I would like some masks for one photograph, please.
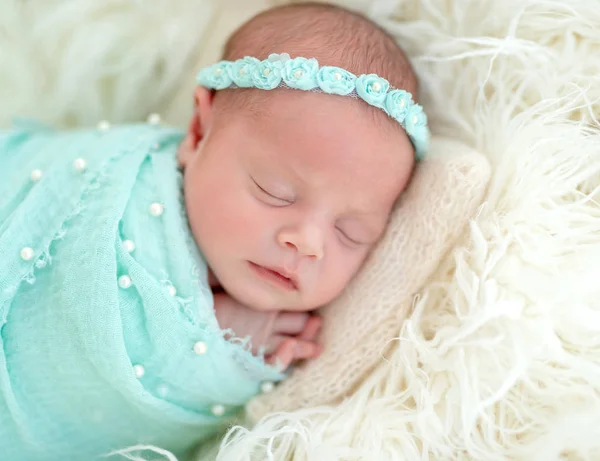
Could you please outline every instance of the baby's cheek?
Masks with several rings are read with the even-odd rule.
[[[222,205],[223,211],[223,220],[225,225],[232,227],[231,231],[236,231],[241,233],[248,232],[255,227],[256,223],[259,219],[260,211],[254,202],[254,199],[246,193],[242,192],[233,193],[233,191],[228,193],[226,197],[223,197]]]
[[[227,196],[229,192],[223,188],[222,184],[210,181],[205,178],[189,178],[186,190],[186,206],[189,222],[197,242],[205,253],[208,250],[224,237],[223,233],[228,227],[227,222],[230,218],[232,214],[228,209],[229,198]]]
[[[222,190],[209,201],[212,215],[211,224],[211,232],[215,238],[225,242],[226,246],[230,247],[236,247],[250,241],[255,241],[259,240],[259,235],[266,222],[261,217],[261,211],[255,202],[255,199],[242,191],[231,188],[228,190]]]
[[[356,271],[360,266],[363,259],[363,254],[353,252],[341,247],[334,248],[329,249],[320,271],[314,274],[316,287],[313,292],[314,298],[311,303],[318,306],[326,304],[338,297],[351,280]]]

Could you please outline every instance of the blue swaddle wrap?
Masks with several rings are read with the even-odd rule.
[[[0,452],[2,461],[85,460],[138,443],[151,444],[179,453],[221,428],[230,416],[259,391],[261,381],[279,381],[283,375],[249,353],[243,345],[227,341],[215,318],[211,291],[207,283],[207,267],[188,230],[175,151],[184,134],[174,129],[144,125],[115,127],[108,131],[86,130],[63,132],[41,129],[0,132]]]

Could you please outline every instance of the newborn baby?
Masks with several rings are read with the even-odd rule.
[[[392,207],[410,179],[416,160],[427,148],[426,116],[410,96],[416,92],[416,79],[405,56],[390,37],[366,19],[337,7],[308,4],[271,9],[247,22],[228,40],[223,61],[199,73],[193,114],[186,133],[159,125],[155,116],[145,125],[111,127],[104,122],[97,129],[63,132],[25,127],[0,135],[0,450],[5,460],[87,459],[138,443],[158,445],[179,454],[219,429],[255,394],[269,389],[295,361],[318,356],[319,318],[310,313],[337,297],[356,273],[384,231]]]

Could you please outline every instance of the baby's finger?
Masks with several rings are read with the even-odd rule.
[[[304,330],[310,315],[305,312],[300,312],[296,313],[292,312],[281,312],[276,316],[274,323],[274,331],[280,334],[295,335],[300,334]]]
[[[268,355],[274,354],[284,341],[289,340],[291,336],[283,335],[275,335],[270,337],[265,347],[264,352],[265,356],[270,356]]]
[[[286,339],[277,349],[275,353],[268,357],[267,356],[266,362],[271,365],[277,365],[281,371],[285,371],[292,363],[294,359],[296,348],[296,340],[292,339]]]
[[[310,316],[305,325],[304,329],[297,338],[307,341],[314,341],[318,334],[322,326],[322,318],[318,316]]]
[[[266,362],[273,365],[279,365],[281,370],[285,370],[294,362],[300,360],[315,358],[321,354],[322,350],[321,346],[313,342],[294,339],[288,339],[283,342],[273,355],[267,357]]]
[[[318,357],[322,351],[322,347],[315,342],[302,340],[297,340],[295,354],[294,359],[297,360],[310,359]]]

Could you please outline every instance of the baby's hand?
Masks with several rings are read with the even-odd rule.
[[[223,329],[231,329],[237,337],[243,338],[250,335],[253,353],[257,353],[259,349],[264,348],[267,363],[280,366],[283,371],[297,361],[305,359],[316,358],[321,352],[321,346],[314,342],[321,326],[322,318],[307,312],[263,312],[254,310],[239,303],[224,292],[214,294],[215,311],[219,326]]]

